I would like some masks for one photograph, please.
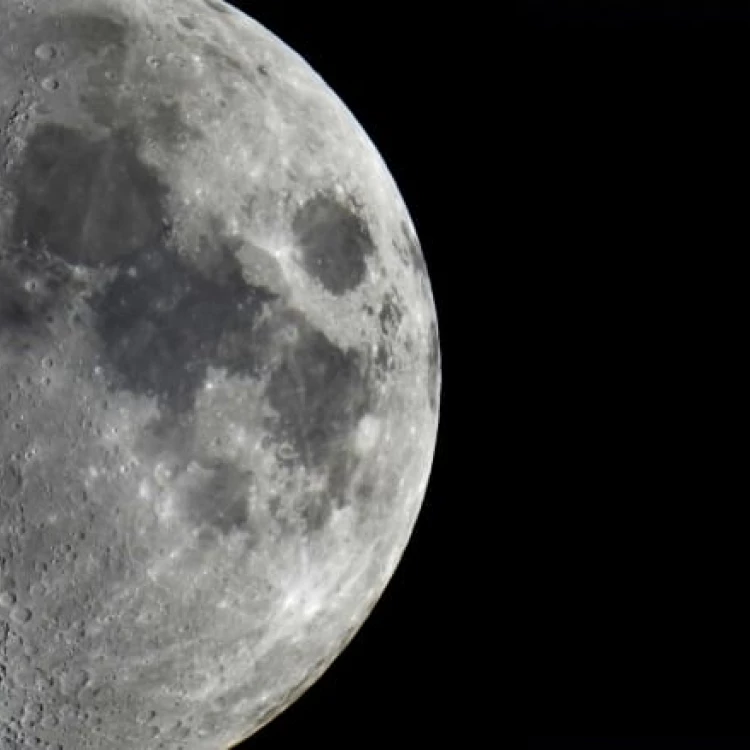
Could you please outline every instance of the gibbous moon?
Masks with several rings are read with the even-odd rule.
[[[433,295],[414,226],[388,168],[349,111],[305,61],[254,21],[220,0],[1,0],[0,19],[0,747],[87,750],[221,750],[246,738],[286,708],[329,666],[361,626],[387,585],[406,547],[422,504],[434,455],[441,385],[438,331]]]

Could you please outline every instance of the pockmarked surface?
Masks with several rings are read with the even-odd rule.
[[[434,302],[418,238],[400,194],[375,147],[339,99],[299,56],[250,18],[217,0],[0,0],[0,748],[218,750],[246,738],[285,708],[323,672],[360,627],[391,577],[408,542],[424,497],[434,453],[441,386],[440,347]]]

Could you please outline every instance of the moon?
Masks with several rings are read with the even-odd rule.
[[[0,18],[0,746],[9,747],[218,750],[241,742],[284,710],[321,675],[357,632],[385,589],[410,539],[429,481],[439,420],[441,362],[436,310],[424,258],[410,213],[377,149],[343,103],[305,61],[260,24],[220,0],[2,0]]]

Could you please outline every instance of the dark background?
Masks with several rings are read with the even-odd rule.
[[[456,520],[449,517],[449,505],[460,499],[449,495],[448,457],[450,440],[450,399],[444,395],[451,385],[444,385],[440,435],[430,487],[414,535],[390,586],[358,635],[322,678],[286,711],[242,746],[260,750],[293,747],[299,741],[331,748],[371,747],[450,739],[456,727],[453,674],[459,661],[459,644],[452,639],[463,595],[451,548],[458,549]],[[447,274],[445,251],[453,237],[445,222],[451,208],[451,194],[444,189],[452,155],[436,159],[435,143],[444,140],[453,118],[440,66],[440,45],[446,34],[435,16],[421,15],[401,4],[339,5],[291,2],[237,4],[304,57],[349,107],[373,140],[389,167],[412,214],[423,247],[439,309],[444,361],[448,354],[451,327],[443,304]],[[451,360],[443,362],[444,381],[450,382]]]
[[[528,750],[715,750],[733,750],[750,746],[750,737],[706,736],[635,736],[631,737],[589,736],[554,737],[550,736],[539,736],[537,737],[528,737]]]
[[[750,116],[750,9],[747,4],[671,2],[534,2],[518,3],[520,28],[512,48],[512,136],[504,139],[514,164],[511,203],[523,324],[528,343],[522,366],[531,389],[519,399],[527,411],[526,447],[531,457],[523,492],[528,522],[524,563],[526,646],[524,653],[530,728],[680,728],[695,732],[744,726],[747,707],[740,696],[748,675],[747,515],[737,421],[744,384],[738,342],[746,339]],[[532,747],[641,747],[601,741],[608,738],[548,738]],[[721,738],[749,744],[748,738]]]

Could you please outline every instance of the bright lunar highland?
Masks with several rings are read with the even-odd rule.
[[[282,711],[321,675],[359,629],[391,578],[412,533],[426,490],[435,448],[441,390],[441,366],[435,303],[414,224],[383,159],[348,109],[303,59],[259,24],[220,0],[0,0],[0,749],[5,750],[223,750],[246,738]]]

